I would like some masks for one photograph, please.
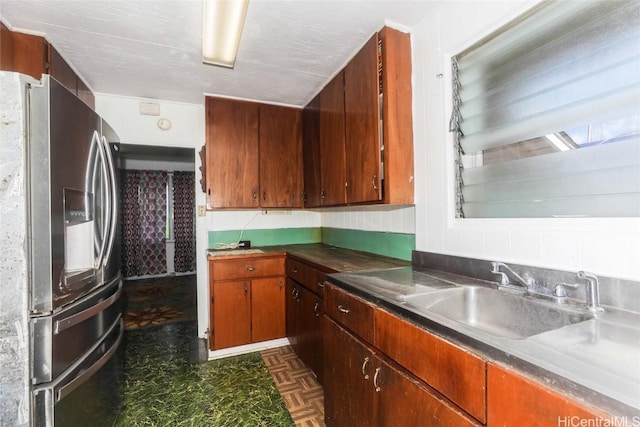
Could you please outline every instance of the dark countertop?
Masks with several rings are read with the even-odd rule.
[[[511,339],[498,337],[423,309],[417,309],[403,302],[410,296],[440,289],[459,286],[476,286],[495,287],[495,283],[484,281],[437,270],[407,267],[375,271],[333,274],[326,277],[328,281],[357,295],[448,340],[458,343],[477,353],[488,361],[499,361],[512,367],[580,400],[609,412],[614,415],[633,416],[640,414],[640,357],[634,356],[639,350],[628,346],[640,342],[640,331],[637,327],[638,314],[608,310],[597,318],[522,339]],[[616,344],[614,337],[621,338],[624,345]]]
[[[209,260],[222,256],[226,259],[238,258],[248,256],[260,256],[265,254],[284,253],[313,264],[317,268],[328,273],[345,273],[359,271],[384,269],[398,267],[406,267],[412,264],[408,261],[402,260],[370,253],[341,248],[320,243],[316,244],[304,244],[258,247],[254,247],[247,250],[216,251],[208,250]]]

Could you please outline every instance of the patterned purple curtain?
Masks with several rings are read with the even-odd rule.
[[[183,172],[175,171],[173,177],[173,195],[174,217],[174,228],[175,250],[174,264],[176,272],[186,272],[195,271],[196,264],[195,257],[196,252],[195,231],[195,173],[191,172]]]
[[[167,172],[161,171],[147,171],[125,170],[123,174],[122,193],[123,191],[122,210],[123,256],[122,264],[123,268],[123,276],[127,277],[162,274],[167,272],[166,261],[166,245],[165,241],[166,225],[167,190]]]

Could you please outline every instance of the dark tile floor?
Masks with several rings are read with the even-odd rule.
[[[248,427],[273,426],[294,426],[293,421],[260,354],[255,353],[203,363],[191,363],[189,353],[197,334],[195,320],[129,330],[125,331],[125,386],[124,407],[116,426],[219,426]]]

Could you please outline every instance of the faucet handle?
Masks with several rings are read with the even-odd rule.
[[[491,264],[492,268],[491,269],[491,273],[495,274],[500,275],[500,282],[499,282],[501,286],[507,286],[511,283],[510,282],[508,277],[504,272],[500,271],[500,266],[504,264],[502,263],[494,261]]]
[[[553,291],[553,295],[556,297],[567,297],[566,289],[564,288],[568,287],[573,289],[577,289],[579,286],[578,284],[562,283],[564,282],[560,283],[557,283],[554,288]]]

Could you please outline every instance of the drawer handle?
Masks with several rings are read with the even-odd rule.
[[[298,272],[298,271],[295,267],[293,270],[293,273],[297,274]]]
[[[350,313],[350,309],[343,307],[341,304],[337,307],[340,312],[344,314],[348,314]]]
[[[381,369],[379,366],[378,368],[376,368],[373,380],[373,384],[376,392],[380,392],[381,390],[380,386],[378,384],[378,379]]]
[[[370,359],[368,358],[370,357],[365,357],[361,369],[362,375],[365,377],[363,378],[369,380],[369,376],[365,371],[366,367]]]
[[[324,289],[324,285],[323,282],[319,281],[321,282],[318,282],[317,286],[322,289],[323,287]]]
[[[253,266],[248,266],[247,265],[246,270],[250,272],[255,271],[255,267]]]

